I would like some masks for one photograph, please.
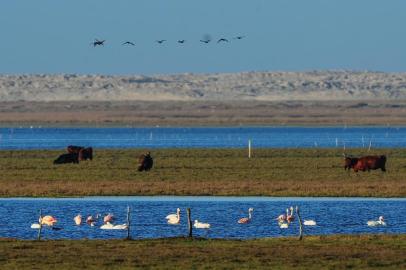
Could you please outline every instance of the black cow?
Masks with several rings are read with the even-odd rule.
[[[78,146],[71,145],[67,146],[67,149],[66,149],[68,153],[79,153],[80,149],[81,150],[85,148],[82,146]]]
[[[150,154],[150,152],[148,152],[145,154],[140,155],[138,162],[138,171],[148,171],[152,168],[153,164],[153,160]]]
[[[76,164],[80,162],[79,161],[78,154],[76,153],[66,153],[68,154],[63,154],[59,156],[56,160],[54,160],[53,164],[61,164],[72,163]]]
[[[88,147],[86,148],[82,146],[78,146],[70,145],[67,148],[67,152],[70,153],[75,153],[79,155],[79,161],[87,160],[88,159],[92,160],[93,158],[93,151],[92,147]]]

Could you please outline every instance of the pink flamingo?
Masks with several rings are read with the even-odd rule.
[[[293,214],[293,208],[291,205],[290,210],[291,211],[289,215],[287,215],[286,219],[288,223],[292,222],[294,219],[295,218]]]
[[[39,219],[40,224],[49,225],[47,226],[52,226],[57,222],[56,218],[53,217],[49,215],[48,215],[46,216],[45,216]]]
[[[79,213],[78,215],[74,217],[74,220],[75,224],[79,226],[79,224],[80,226],[82,221],[82,217]]]
[[[109,214],[105,216],[103,220],[104,222],[104,224],[113,222],[114,218],[113,214],[109,213]]]
[[[279,215],[276,219],[277,220],[279,221],[277,222],[281,222],[279,223],[286,221],[286,219],[289,214],[289,210],[287,208],[286,211],[286,215],[284,214]]]
[[[95,219],[92,215],[91,215],[87,217],[86,222],[87,224],[91,226],[95,226],[95,224],[97,221],[97,215]]]

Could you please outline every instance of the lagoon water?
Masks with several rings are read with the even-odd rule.
[[[51,128],[29,127],[31,128],[0,128],[0,149],[65,149],[67,145],[76,145],[91,146],[97,148],[221,148],[243,148],[247,146],[247,141],[251,140],[254,147],[274,148],[327,147],[370,147],[376,148],[389,147],[406,147],[406,127],[192,127],[184,128],[180,127],[174,128],[156,127],[136,128]]]
[[[100,230],[101,220],[97,226],[92,227],[85,224],[80,226],[74,224],[73,217],[79,213],[85,217],[89,215],[113,213],[116,218],[116,224],[122,224],[126,222],[126,212],[127,206],[131,206],[131,236],[136,239],[183,236],[187,235],[186,208],[190,207],[192,211],[192,219],[210,223],[212,227],[208,230],[194,229],[194,235],[210,238],[221,238],[244,239],[287,236],[297,235],[299,229],[297,219],[286,229],[280,229],[275,218],[289,207],[299,205],[302,219],[312,219],[317,222],[317,226],[304,228],[305,235],[358,234],[380,233],[391,234],[406,233],[406,217],[402,214],[406,208],[406,199],[333,198],[282,198],[260,197],[158,197],[101,197],[50,199],[18,198],[0,199],[0,237],[9,237],[21,239],[35,239],[37,235],[37,230],[30,229],[31,224],[38,222],[39,210],[42,209],[43,215],[54,215],[58,221],[56,226],[62,230],[53,230],[48,227],[43,227],[43,239],[101,239],[124,238],[127,232],[118,230]],[[181,208],[181,221],[179,225],[170,225],[166,223],[165,216],[171,213],[175,213],[177,207]],[[376,227],[367,227],[367,220],[377,220],[381,214],[385,217],[388,226]],[[237,220],[248,215],[247,211],[250,206],[254,208],[252,221],[248,224],[238,224]]]
[[[189,206],[192,210],[192,219],[210,223],[212,228],[208,230],[194,230],[194,235],[212,238],[229,238],[242,239],[296,235],[298,231],[298,223],[294,222],[286,229],[280,229],[275,219],[280,214],[284,213],[287,207],[299,205],[303,219],[316,219],[317,226],[305,228],[305,234],[312,235],[380,233],[406,233],[406,217],[402,214],[406,208],[406,199],[316,198],[226,197],[93,197],[72,199],[48,199],[22,198],[0,199],[0,237],[9,237],[23,239],[36,239],[37,231],[30,228],[30,224],[38,222],[39,209],[42,209],[43,215],[54,215],[58,220],[57,227],[62,230],[43,229],[43,239],[80,239],[84,238],[97,239],[124,238],[127,231],[100,230],[101,223],[94,227],[86,225],[75,226],[72,218],[80,212],[84,217],[88,215],[114,213],[117,219],[116,224],[126,223],[126,207],[131,206],[131,237],[136,238],[152,238],[181,236],[186,235],[187,229],[185,209]],[[0,128],[0,149],[16,150],[35,149],[64,149],[68,145],[80,145],[98,148],[241,148],[247,147],[247,141],[252,140],[253,147],[291,148],[308,147],[370,147],[406,147],[406,127],[250,127],[150,128]],[[180,225],[168,225],[164,217],[170,213],[175,213],[177,207],[182,208]],[[388,225],[384,227],[368,227],[365,223],[369,220],[377,220],[380,215],[384,215]],[[238,218],[247,216],[248,207],[254,207],[253,219],[249,224],[243,225],[237,223]]]

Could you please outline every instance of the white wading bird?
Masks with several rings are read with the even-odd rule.
[[[109,230],[124,230],[128,228],[128,225],[126,224],[122,224],[116,225],[109,223],[111,222],[106,222],[108,223],[102,225],[100,228],[100,229]]]
[[[194,227],[200,229],[208,229],[210,228],[210,224],[208,223],[204,223],[200,222],[197,220],[195,220],[194,223]]]
[[[176,214],[170,214],[166,216],[167,222],[169,224],[179,224],[180,220],[180,210],[178,207],[177,210]]]
[[[367,225],[371,227],[380,226],[386,226],[386,222],[384,221],[384,217],[382,216],[380,216],[378,220],[379,221],[372,221],[372,220],[367,222]]]
[[[252,213],[254,209],[253,208],[249,208],[248,213],[248,217],[245,217],[238,220],[238,223],[241,224],[245,224],[250,222],[252,218]]]

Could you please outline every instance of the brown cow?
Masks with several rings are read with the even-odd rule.
[[[344,156],[344,169],[350,171],[351,168],[355,168],[354,167],[358,161],[358,158],[354,157],[350,157]]]
[[[79,160],[81,161],[89,159],[92,160],[93,158],[93,152],[92,147],[87,147],[89,148],[84,148],[79,151]]]
[[[368,171],[373,170],[380,169],[384,172],[386,172],[385,163],[386,165],[386,158],[385,154],[380,156],[366,156],[358,158],[358,160],[354,167],[353,166],[354,172],[363,171]]]
[[[151,156],[150,157],[150,152],[148,152],[145,154],[140,155],[138,163],[138,171],[144,171],[142,170],[148,171],[152,168],[153,164],[153,160]]]

